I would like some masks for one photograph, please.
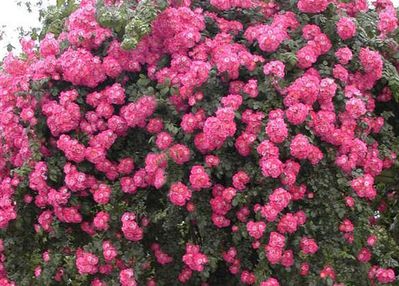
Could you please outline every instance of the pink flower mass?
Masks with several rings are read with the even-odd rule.
[[[376,0],[370,8],[365,0],[340,1],[334,0],[211,0],[155,1],[83,0],[62,2],[44,18],[42,34],[21,40],[21,55],[9,53],[1,63],[0,82],[0,286],[69,284],[98,286],[117,285],[258,285],[262,286],[303,285],[396,285],[399,271],[399,245],[393,234],[397,232],[399,127],[398,114],[399,51],[397,10],[389,0]],[[153,7],[163,1],[164,7]]]

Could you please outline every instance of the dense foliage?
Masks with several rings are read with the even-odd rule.
[[[4,59],[0,76],[0,267],[0,285],[241,285],[282,286],[317,285],[354,286],[387,284],[396,285],[399,268],[399,202],[398,189],[399,115],[395,98],[399,100],[399,36],[397,13],[390,0],[377,0],[370,10],[365,0],[344,1],[332,0],[237,0],[105,1],[83,0],[79,2],[60,1],[46,12],[42,33],[21,41],[23,52],[20,56],[10,54]]]

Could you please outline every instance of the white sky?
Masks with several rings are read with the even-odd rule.
[[[4,25],[7,26],[2,30],[6,31],[3,39],[0,43],[0,58],[2,59],[7,53],[6,46],[10,43],[15,47],[19,47],[18,34],[17,28],[22,27],[28,29],[31,27],[40,27],[38,11],[34,9],[33,13],[28,13],[25,7],[21,7],[17,5],[18,0],[5,0],[0,0],[0,28]],[[55,4],[56,0],[42,0],[45,5]],[[23,2],[29,1],[36,4],[37,0],[19,0]],[[399,6],[399,0],[393,0],[395,5]]]
[[[10,43],[15,47],[19,47],[19,34],[17,28],[22,26],[24,29],[28,29],[32,27],[40,27],[39,16],[37,9],[32,9],[33,13],[29,13],[24,5],[20,6],[17,5],[17,0],[0,0],[0,29],[5,31],[4,39],[0,41],[0,58],[3,58],[7,53],[6,46]],[[56,0],[43,0],[42,2],[47,6],[51,4],[55,4]],[[22,2],[29,1],[36,4],[37,0],[18,0]],[[1,28],[4,24],[5,28]]]

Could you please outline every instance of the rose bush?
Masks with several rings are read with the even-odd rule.
[[[0,152],[0,285],[259,285],[263,286],[308,285],[396,285],[399,268],[399,238],[397,228],[397,153],[399,149],[398,110],[393,101],[399,94],[397,13],[390,0],[377,0],[370,11],[365,0],[345,1],[321,0],[265,1],[249,0],[171,1],[146,13],[145,5],[136,7],[131,1],[106,1],[82,0],[78,6],[70,1],[50,10],[40,40],[21,39],[23,53],[18,56],[10,54],[4,59],[0,76],[0,133],[2,141]],[[144,28],[136,31],[140,19]],[[126,21],[135,10],[132,22]],[[143,25],[152,22],[150,31]]]

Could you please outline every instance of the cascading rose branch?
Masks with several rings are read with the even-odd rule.
[[[268,286],[289,285],[361,285],[355,283],[394,283],[395,273],[386,259],[377,219],[367,220],[374,211],[374,201],[386,194],[375,186],[375,178],[395,162],[397,156],[381,143],[394,136],[381,114],[388,106],[393,94],[382,80],[385,57],[396,64],[386,51],[367,46],[358,17],[369,9],[365,0],[347,1],[311,0],[287,1],[212,0],[208,1],[170,1],[170,6],[154,20],[151,33],[143,38],[135,50],[125,51],[113,33],[96,22],[95,0],[83,0],[77,10],[70,15],[60,36],[47,34],[37,47],[32,40],[21,40],[25,57],[6,56],[0,76],[0,132],[1,136],[0,169],[1,285],[50,284],[56,282],[75,280],[95,286],[112,285],[172,285],[174,280],[191,285],[227,285],[240,284]],[[390,0],[377,0],[374,4],[377,15],[368,36],[384,40],[397,30],[397,14]],[[117,9],[121,1],[105,1],[109,8]],[[345,181],[338,185],[336,176]]]

